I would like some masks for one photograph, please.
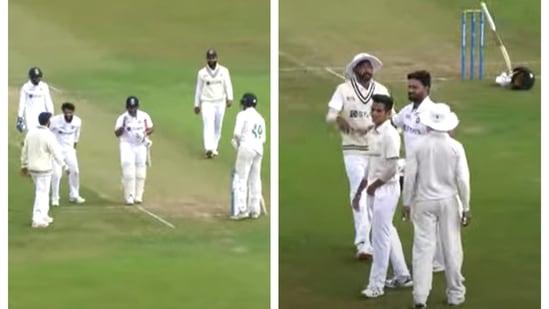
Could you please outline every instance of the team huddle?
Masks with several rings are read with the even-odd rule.
[[[465,301],[465,280],[461,273],[463,258],[460,230],[461,226],[467,226],[471,218],[469,207],[470,194],[469,171],[464,148],[452,135],[459,122],[458,118],[446,103],[435,103],[430,98],[431,77],[428,71],[416,71],[408,74],[408,92],[410,103],[396,113],[394,109],[394,103],[386,87],[373,79],[374,73],[380,70],[384,64],[376,57],[365,52],[355,56],[346,68],[347,80],[337,87],[328,105],[327,122],[335,124],[341,133],[343,158],[350,188],[350,203],[354,218],[356,255],[359,260],[373,260],[367,285],[361,294],[368,298],[376,298],[384,295],[386,288],[413,287],[414,308],[425,308],[431,288],[433,272],[444,271],[447,279],[447,302],[451,305],[459,305]],[[412,258],[412,272],[408,268],[398,232],[392,222],[402,192],[403,220],[411,220],[414,227],[414,238]],[[400,159],[401,143],[399,131],[403,134],[405,159]],[[387,279],[389,262],[393,269],[393,278]]]
[[[42,81],[43,73],[38,67],[32,67],[28,73],[29,80],[21,88],[16,129],[25,135],[21,153],[21,171],[24,176],[31,176],[35,186],[35,196],[32,217],[32,228],[44,228],[53,223],[53,218],[49,216],[50,206],[60,206],[60,183],[63,173],[67,173],[69,190],[69,203],[82,204],[87,201],[80,195],[80,171],[76,151],[82,127],[82,119],[75,115],[76,106],[70,102],[63,103],[61,107],[62,114],[53,115],[55,111],[48,84]],[[260,216],[261,184],[261,164],[266,136],[265,121],[255,108],[259,100],[253,93],[245,93],[241,100],[242,111],[238,113],[231,143],[237,152],[233,182],[233,191],[234,197],[231,201],[231,215],[232,219],[255,218]],[[153,143],[150,137],[154,130],[153,121],[149,114],[140,109],[140,99],[135,96],[128,96],[125,102],[126,111],[117,117],[114,128],[114,135],[119,141],[119,146],[123,191],[123,201],[126,205],[143,204],[147,170],[151,165],[151,147]],[[217,63],[217,54],[215,50],[209,49],[206,56],[209,65],[199,71],[194,106],[195,114],[202,114],[204,130],[204,143],[207,158],[217,157],[225,106],[230,107],[232,102],[232,87],[228,70]]]

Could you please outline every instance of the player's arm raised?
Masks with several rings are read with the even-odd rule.
[[[194,105],[194,110],[195,114],[200,114],[201,109],[200,104],[200,99],[203,87],[203,81],[200,74],[200,70],[197,76],[197,80],[195,92]]]

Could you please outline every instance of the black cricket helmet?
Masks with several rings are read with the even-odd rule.
[[[139,99],[135,96],[128,96],[126,100],[126,108],[134,108],[139,107]]]
[[[535,74],[529,69],[523,66],[521,66],[513,69],[511,80],[511,89],[516,90],[528,90],[532,88],[535,83]]]
[[[216,59],[217,57],[217,53],[215,49],[211,48],[207,50],[206,54],[206,58],[207,60]]]
[[[245,106],[246,107],[255,107],[257,104],[257,100],[258,102],[256,95],[252,93],[245,93],[240,101],[241,105]]]
[[[28,74],[29,78],[32,79],[42,78],[43,76],[43,74],[40,68],[36,67],[33,67],[29,69]]]

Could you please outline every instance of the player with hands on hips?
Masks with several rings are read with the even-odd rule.
[[[266,140],[266,133],[265,120],[256,109],[257,101],[257,97],[251,93],[245,93],[241,100],[242,111],[238,113],[234,130],[234,135],[231,142],[233,146],[237,151],[235,167],[235,173],[233,179],[233,199],[234,206],[232,210],[231,218],[236,219],[242,219],[250,217],[255,218],[259,217],[261,211],[260,204],[262,195],[261,172],[261,167],[263,152],[263,146]]]
[[[78,141],[79,141],[82,124],[81,119],[74,114],[75,110],[74,104],[69,102],[64,102],[61,108],[63,113],[55,116],[51,118],[50,129],[55,136],[60,147],[63,158],[63,162],[69,167],[68,179],[69,189],[69,202],[79,204],[85,203],[85,199],[81,197],[79,191],[80,187],[79,180],[79,168],[76,151]],[[59,194],[60,182],[63,175],[61,165],[54,163],[54,167],[52,177],[52,206],[59,206]]]
[[[140,106],[138,97],[130,96],[126,100],[126,112],[122,114],[117,118],[115,126],[115,136],[119,138],[120,142],[120,156],[122,172],[122,181],[124,193],[124,200],[127,205],[139,204],[143,202],[144,187],[147,174],[148,155],[149,147],[153,144],[149,138],[153,131],[153,123],[151,117],[145,112],[139,109]]]
[[[18,115],[16,123],[16,129],[20,132],[36,128],[39,124],[38,119],[40,113],[44,112],[55,113],[54,108],[50,93],[49,86],[41,80],[43,76],[41,69],[37,67],[32,67],[28,73],[29,80],[21,87],[18,111]]]
[[[232,105],[233,97],[233,89],[230,74],[228,69],[218,63],[217,52],[213,49],[208,49],[206,53],[207,65],[198,71],[194,105],[194,113],[202,115],[203,125],[203,138],[206,158],[212,158],[218,155],[218,146],[220,141],[225,110]]]

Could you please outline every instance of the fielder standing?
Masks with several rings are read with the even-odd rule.
[[[150,116],[146,112],[139,110],[139,99],[134,96],[129,96],[126,100],[126,109],[128,110],[117,118],[115,126],[115,136],[119,138],[120,142],[120,155],[122,171],[122,180],[124,192],[124,198],[127,205],[139,204],[143,202],[144,187],[147,174],[147,164],[150,164],[150,158],[149,153],[152,143],[148,137],[154,132],[153,123]]]
[[[462,280],[461,271],[463,259],[463,253],[461,244],[460,225],[467,226],[471,218],[469,211],[470,192],[469,169],[464,149],[461,143],[452,138],[448,133],[458,125],[459,121],[457,117],[446,104],[439,103],[434,106],[426,113],[421,116],[421,123],[429,128],[429,132],[418,145],[416,153],[408,162],[403,193],[403,201],[406,219],[411,215],[414,228],[413,259],[413,270],[414,282],[413,295],[416,308],[425,308],[432,284],[432,268],[437,232],[440,236],[444,261],[446,267],[445,272],[447,287],[446,291],[448,304],[453,305],[461,305],[465,300],[465,294],[466,290]],[[459,212],[462,206],[464,211]]]
[[[414,150],[419,142],[424,138],[428,131],[426,127],[420,122],[420,114],[426,112],[435,104],[430,98],[431,76],[428,71],[422,70],[409,73],[407,76],[408,82],[408,97],[411,102],[399,111],[392,119],[393,124],[398,128],[402,129],[404,142],[405,146],[406,160],[412,157]],[[433,271],[437,272],[444,271],[444,263],[438,237],[437,238],[437,250],[434,258],[433,267]]]
[[[369,281],[366,289],[362,291],[363,295],[369,298],[376,298],[384,295],[389,261],[392,262],[395,275],[395,285],[410,287],[413,283],[405,259],[400,239],[397,231],[392,222],[400,195],[400,186],[398,180],[398,162],[400,155],[400,137],[398,132],[391,124],[391,114],[393,106],[393,101],[391,97],[383,95],[374,95],[372,98],[373,102],[371,116],[375,127],[369,132],[369,138],[370,154],[366,172],[354,199],[353,206],[358,209],[362,191],[366,188],[368,207],[372,213],[372,227],[373,261],[370,272]]]
[[[233,90],[229,70],[217,62],[217,52],[213,49],[209,49],[206,54],[207,65],[198,72],[195,96],[194,105],[194,110],[196,114],[202,114],[203,126],[203,135],[205,152],[206,158],[211,158],[219,154],[218,147],[221,136],[223,120],[226,107],[231,107],[233,99]]]
[[[79,204],[85,203],[85,199],[80,196],[79,189],[79,167],[76,153],[76,149],[79,139],[82,125],[82,121],[78,116],[74,115],[75,107],[73,103],[67,102],[62,104],[62,113],[51,118],[50,129],[56,137],[61,149],[64,163],[69,166],[70,173],[68,174],[69,194],[69,202]],[[59,206],[59,189],[62,176],[62,170],[60,165],[54,163],[54,168],[52,178],[52,206]]]
[[[35,195],[32,218],[32,228],[44,228],[53,222],[53,218],[49,216],[49,201],[51,181],[54,159],[65,171],[68,167],[63,162],[61,153],[55,137],[48,128],[52,114],[47,112],[42,112],[37,117],[39,125],[29,130],[25,137],[21,154],[21,171],[23,175],[32,177],[35,187]]]
[[[40,113],[44,112],[55,113],[54,108],[50,93],[49,86],[44,82],[41,79],[43,75],[42,71],[37,67],[32,67],[28,73],[29,81],[22,86],[20,90],[20,95],[16,128],[20,132],[39,126],[38,119]]]
[[[265,120],[256,109],[257,101],[257,97],[251,93],[245,93],[240,101],[243,110],[238,113],[236,121],[232,143],[237,150],[237,156],[235,166],[235,172],[233,180],[233,196],[232,219],[241,219],[249,217],[256,218],[260,216],[260,203],[262,194],[261,173],[261,167],[263,152],[263,146],[266,140],[266,131]]]
[[[349,205],[351,205],[368,165],[369,145],[366,132],[374,126],[370,116],[372,104],[372,96],[376,94],[389,95],[387,88],[373,79],[374,73],[382,68],[382,62],[376,57],[366,53],[361,53],[356,55],[347,67],[348,79],[337,87],[329,103],[329,110],[326,118],[328,123],[336,124],[341,132],[343,156],[346,171],[350,187]],[[356,256],[360,259],[371,259],[372,251],[370,236],[371,225],[368,211],[366,205],[366,198],[364,194],[360,201],[358,209],[352,208],[355,228],[355,236],[354,243],[356,247]]]

